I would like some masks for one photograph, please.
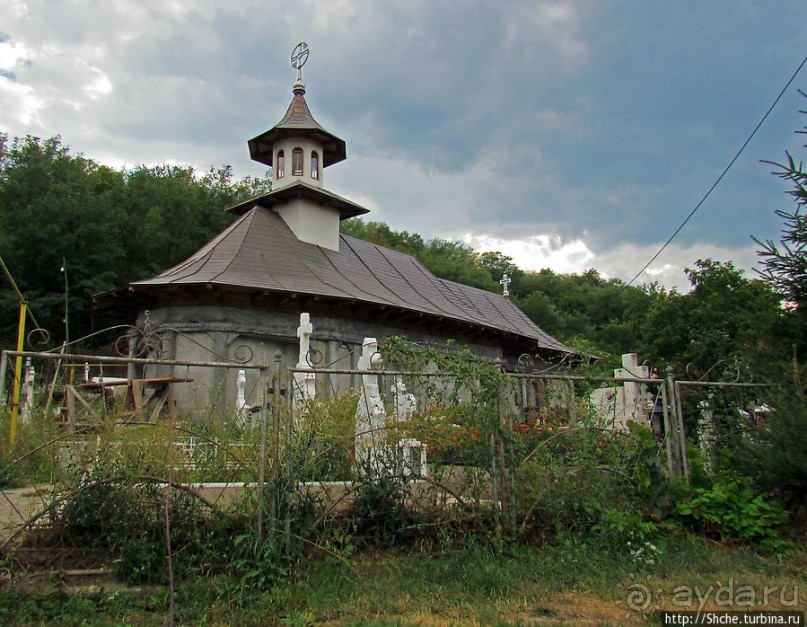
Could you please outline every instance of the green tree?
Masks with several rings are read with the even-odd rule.
[[[681,294],[675,291],[656,290],[650,294],[651,301],[640,327],[643,349],[649,359],[660,364],[674,363],[682,370],[689,365],[691,375],[701,376],[709,372],[712,379],[725,370],[734,370],[739,364],[760,376],[769,371],[772,361],[779,359],[784,313],[780,306],[780,298],[764,281],[748,279],[730,262],[720,262],[707,259],[696,261],[694,267],[686,270],[692,289],[689,294]]]
[[[762,241],[753,238],[761,247],[758,253],[762,258],[765,267],[761,275],[799,308],[804,308],[807,304],[807,216],[803,213],[807,205],[807,175],[801,161],[797,162],[791,154],[786,152],[787,164],[768,162],[778,169],[773,173],[793,186],[787,193],[795,200],[796,207],[792,210],[777,210],[776,214],[784,220],[781,242],[777,244],[771,240]],[[807,126],[797,133],[807,134]]]
[[[9,146],[4,136],[0,180],[0,251],[40,323],[59,341],[65,336],[65,302],[66,291],[71,324],[77,321],[76,332],[81,333],[89,328],[89,297],[91,293],[114,287],[115,269],[124,265],[122,252],[111,235],[108,224],[120,218],[121,210],[115,201],[120,198],[123,183],[121,175],[82,156],[72,156],[57,137],[43,141],[36,138],[17,139]],[[16,318],[11,312],[17,308],[16,296],[4,284],[0,303],[3,313],[2,334],[7,339],[15,336]]]
[[[386,224],[382,222],[365,222],[358,218],[351,218],[340,223],[340,231],[345,234],[365,240],[380,246],[393,249],[419,258],[423,253],[426,247],[425,243],[420,235],[394,231]]]
[[[51,333],[53,343],[61,343],[69,333],[64,315],[67,308],[70,340],[83,337],[94,328],[91,295],[127,284],[133,280],[149,277],[188,257],[234,219],[222,209],[269,191],[270,180],[251,178],[235,180],[229,167],[213,169],[199,176],[192,169],[173,166],[139,167],[131,171],[116,171],[79,155],[73,155],[58,137],[43,140],[34,137],[18,138],[10,142],[7,135],[0,134],[0,253],[28,301],[39,323]],[[0,337],[8,344],[16,337],[18,298],[6,284],[0,286]]]
[[[514,296],[519,296],[524,295],[522,284],[525,272],[518,267],[513,261],[511,257],[504,255],[500,252],[483,252],[479,257],[479,261],[482,267],[486,269],[494,282],[499,283],[506,273],[511,282],[508,287],[510,293]]]

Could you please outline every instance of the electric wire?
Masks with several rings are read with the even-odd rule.
[[[660,248],[653,256],[631,280],[625,284],[620,292],[621,293],[636,281],[661,254],[695,214],[700,208],[729,171],[751,141],[797,76],[807,62],[807,57],[805,57],[759,122],[734,156],[716,180],[689,214]]]

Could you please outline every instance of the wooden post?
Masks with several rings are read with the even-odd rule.
[[[293,479],[292,456],[290,450],[293,432],[293,418],[291,402],[291,394],[287,394],[287,399],[286,404],[287,414],[285,434],[285,442],[286,462],[285,466],[286,474],[284,485],[286,491],[285,498],[289,500],[292,496],[291,491],[294,484]],[[291,517],[287,514],[284,518],[284,541],[285,553],[287,556],[291,554]],[[293,377],[289,377],[290,382]]]
[[[675,459],[675,467],[677,476],[682,476],[682,467],[680,463],[681,458],[680,453],[680,440],[678,432],[678,420],[677,399],[675,393],[675,382],[672,367],[667,367],[667,387],[669,391],[668,397],[670,406],[671,415],[669,421],[670,430],[668,436],[671,440]]]

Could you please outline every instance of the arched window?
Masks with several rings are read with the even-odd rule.
[[[285,162],[284,151],[280,150],[277,154],[276,179],[283,178],[285,171]]]
[[[303,176],[303,152],[302,148],[294,148],[292,155],[292,176]]]
[[[312,151],[311,156],[311,179],[319,179],[319,174],[318,154],[316,151]]]

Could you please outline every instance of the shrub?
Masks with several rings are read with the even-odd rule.
[[[780,495],[787,502],[796,505],[807,503],[807,434],[807,397],[799,391],[793,391],[782,395],[774,404],[774,410],[766,414],[765,421],[757,430],[740,445],[737,457],[738,467],[752,478],[762,490]]]
[[[133,479],[123,482],[102,482],[86,483],[68,497],[56,520],[62,530],[61,540],[65,545],[110,550],[115,557],[115,571],[121,577],[132,584],[164,582],[167,576],[167,549],[165,529],[165,489]],[[174,573],[181,575],[203,565],[211,556],[211,549],[216,540],[211,520],[203,511],[201,502],[188,494],[171,490],[168,507]],[[226,555],[226,543],[218,549]]]
[[[779,502],[766,500],[761,494],[756,493],[746,484],[738,480],[716,482],[711,488],[695,488],[691,500],[678,503],[676,511],[686,519],[695,523],[697,527],[707,535],[721,539],[740,539],[760,544],[763,548],[776,549],[778,538],[777,526],[783,524],[787,519],[787,513]]]
[[[406,505],[407,490],[405,482],[396,477],[383,474],[376,478],[367,477],[359,489],[355,501],[348,514],[348,518],[356,532],[372,542],[374,546],[384,548],[410,544],[418,535],[421,520],[417,514]]]
[[[358,398],[358,394],[353,393],[339,395],[324,401],[315,400],[308,403],[303,413],[295,418],[295,428],[293,440],[289,446],[289,454],[298,479],[316,481],[343,480],[350,479],[353,475],[353,464],[355,433],[355,421]]]

